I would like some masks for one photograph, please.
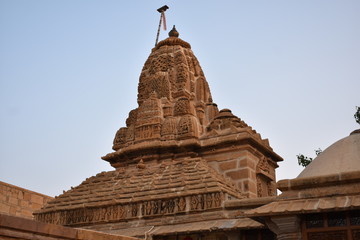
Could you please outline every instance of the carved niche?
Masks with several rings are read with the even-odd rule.
[[[169,82],[167,73],[164,73],[160,72],[162,73],[157,73],[151,76],[150,79],[148,89],[149,92],[156,92],[159,99],[160,98],[165,97],[168,99],[170,99],[170,84]]]
[[[207,102],[208,97],[209,98],[208,94],[210,93],[209,88],[208,90],[207,85],[204,77],[199,77],[196,82],[196,97],[197,101],[203,102],[203,103]]]
[[[169,117],[164,120],[164,121],[161,128],[161,134],[162,138],[169,140],[170,139],[175,139],[177,133],[176,129],[177,131],[176,125],[177,127],[177,122],[176,118],[172,117]]]
[[[115,137],[113,143],[113,149],[116,150],[120,149],[126,142],[127,127],[123,127],[121,128],[116,132]]]
[[[182,117],[181,117],[177,126],[177,132],[178,136],[180,139],[190,137],[198,137],[200,131],[198,127],[198,124],[195,117],[191,115],[186,115]]]
[[[270,164],[269,163],[271,160],[263,156],[261,157],[260,157],[259,161],[256,167],[257,193],[258,197],[260,197],[271,196],[276,195],[276,190],[274,186],[275,184],[275,178],[272,173]]]
[[[135,126],[135,140],[143,140],[156,138],[160,138],[161,124],[161,111],[160,100],[156,98],[156,93],[152,93],[149,99],[143,102],[138,109],[137,116],[137,120]]]
[[[174,111],[174,116],[184,115],[186,114],[190,114],[191,112],[190,106],[190,102],[188,98],[183,97],[179,99],[178,99],[176,103],[175,102]]]
[[[176,71],[177,69],[176,81],[176,85],[177,89],[181,89],[184,88],[189,89],[189,87],[185,84],[189,82],[189,75],[188,68],[185,64],[181,64],[177,66]]]
[[[173,115],[172,110],[173,112],[171,105],[172,104],[164,104],[163,109],[163,117],[165,118]]]
[[[221,205],[223,198],[222,194],[219,192],[215,192],[217,193],[208,193],[204,194],[192,195],[190,201],[190,208],[192,211],[197,210],[203,210],[208,209],[217,208],[221,207]]]
[[[222,109],[214,118],[209,124],[206,128],[206,131],[208,135],[221,134],[228,134],[230,130],[230,132],[238,132],[242,130],[240,129],[247,127],[247,125],[237,117],[231,113],[231,110],[227,109]],[[227,131],[222,131],[225,130]]]
[[[129,113],[129,115],[127,119],[126,118],[126,123],[127,127],[128,127],[136,123],[137,118],[137,114],[138,110],[137,108],[132,110]]]

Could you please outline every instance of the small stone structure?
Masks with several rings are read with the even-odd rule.
[[[43,223],[20,217],[12,216],[8,215],[0,214],[0,239],[5,240],[49,240],[117,240],[138,240],[140,239],[129,237],[109,234],[82,229],[78,229],[65,227],[58,225]]]
[[[245,215],[257,219],[262,219],[271,230],[277,234],[277,238],[283,240],[316,240],[323,239],[329,240],[333,239],[340,240],[360,240],[360,130],[357,130],[348,136],[336,142],[319,155],[312,163],[304,169],[297,178],[289,180],[282,180],[278,182],[278,189],[282,191],[282,194],[266,205],[247,211]]]
[[[0,213],[4,213],[6,214],[28,218],[33,219],[33,212],[41,208],[49,201],[53,199],[52,197],[48,196],[35,192],[6,183],[0,181]]]

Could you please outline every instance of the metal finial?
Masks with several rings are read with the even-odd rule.
[[[179,37],[179,33],[176,29],[174,24],[172,30],[168,33],[169,37]]]

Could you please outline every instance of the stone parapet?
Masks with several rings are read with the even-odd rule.
[[[282,191],[304,189],[315,186],[319,187],[322,186],[330,186],[335,184],[344,183],[359,183],[360,181],[360,172],[358,171],[354,171],[350,172],[347,172],[335,174],[331,174],[322,176],[302,178],[288,179],[280,180],[277,184],[278,189]]]
[[[53,199],[52,197],[38,193],[22,188],[0,181],[0,213],[4,213],[6,214],[28,218],[33,218],[33,212],[43,207],[48,201]]]
[[[279,196],[279,199],[286,199],[309,198],[315,198],[329,196],[329,195],[333,196],[348,195],[360,194],[360,171],[352,171],[354,172],[349,172],[333,174],[316,177],[301,178],[297,178],[289,180],[287,179],[279,181],[277,184],[278,189],[284,192]]]
[[[70,228],[52,224],[44,223],[39,222],[24,218],[0,214],[0,238],[9,240],[16,239],[30,240],[35,239],[39,239],[43,240],[50,239],[85,240],[94,239],[99,240],[139,240],[138,238],[123,236],[116,235],[100,232],[90,230]]]

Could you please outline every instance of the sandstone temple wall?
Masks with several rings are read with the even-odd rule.
[[[0,181],[0,213],[4,213],[10,215],[18,216],[33,219],[33,212],[43,207],[49,200],[53,199],[52,197],[38,193],[3,182]]]
[[[126,236],[114,235],[105,233],[82,229],[71,228],[53,224],[43,223],[28,219],[20,217],[6,215],[0,214],[0,239],[5,240],[35,240],[33,239],[42,240],[139,240],[141,239]]]
[[[275,175],[275,169],[277,165],[275,161],[256,150],[255,148],[248,144],[238,146],[233,145],[226,147],[221,147],[217,149],[213,149],[207,152],[203,152],[203,158],[208,161],[211,167],[212,167],[224,176],[230,179],[241,191],[244,195],[250,198],[273,196],[276,196]]]

